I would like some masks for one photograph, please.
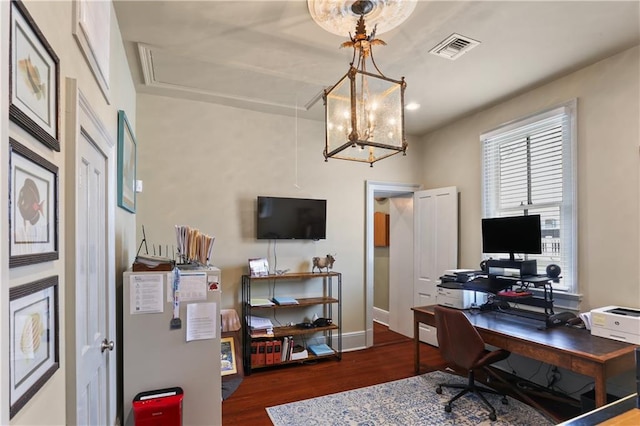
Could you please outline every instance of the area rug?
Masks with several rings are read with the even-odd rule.
[[[486,395],[488,400],[495,407],[498,419],[493,422],[489,420],[488,411],[475,395],[466,396],[454,402],[452,412],[447,414],[444,410],[444,404],[459,390],[443,388],[443,393],[439,396],[435,391],[436,383],[465,383],[467,379],[457,376],[437,371],[423,375],[358,389],[272,407],[266,409],[273,424],[277,426],[294,425],[356,425],[360,426],[417,425],[527,425],[536,426],[553,425],[551,421],[534,409],[519,401],[508,396],[508,405],[501,404],[501,397],[496,395]]]

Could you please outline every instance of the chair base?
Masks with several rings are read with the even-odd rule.
[[[442,387],[458,389],[462,389],[461,391],[448,401],[445,405],[445,410],[448,414],[452,409],[452,403],[463,396],[469,393],[472,393],[478,396],[490,412],[489,417],[491,421],[495,421],[497,418],[496,412],[493,406],[488,401],[483,394],[484,393],[503,396],[501,402],[504,404],[508,404],[508,400],[504,394],[497,391],[476,385],[473,370],[470,370],[468,376],[468,380],[467,384],[458,384],[442,383],[437,385],[435,393],[442,394]]]

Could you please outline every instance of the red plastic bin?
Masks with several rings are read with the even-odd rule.
[[[178,387],[172,388],[168,388],[138,393],[135,397],[133,401],[134,422],[135,426],[182,426],[182,403],[184,395],[182,388]]]

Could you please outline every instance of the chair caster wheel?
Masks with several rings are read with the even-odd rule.
[[[495,413],[491,413],[489,416],[489,419],[492,421],[496,421],[497,419],[497,417]]]
[[[445,412],[449,413],[453,410],[452,409],[451,405],[447,404],[446,406],[445,404]]]
[[[442,387],[438,386],[436,389],[436,393],[438,394],[442,394]]]
[[[501,404],[507,405],[508,403],[508,399],[505,397],[507,396],[503,397],[501,401],[503,403]]]

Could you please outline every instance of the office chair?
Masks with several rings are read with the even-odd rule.
[[[445,361],[468,371],[468,382],[464,384],[438,384],[436,392],[442,395],[442,387],[448,387],[462,389],[459,393],[449,400],[445,406],[445,412],[451,412],[453,402],[468,393],[474,393],[479,397],[490,411],[489,419],[493,421],[497,419],[495,410],[482,393],[488,393],[502,395],[502,404],[508,404],[506,395],[491,389],[477,386],[475,382],[474,371],[480,369],[487,371],[490,375],[495,377],[493,372],[488,369],[489,365],[508,357],[511,352],[501,349],[492,351],[486,350],[484,341],[462,311],[438,306],[434,306],[435,318],[439,348]]]

